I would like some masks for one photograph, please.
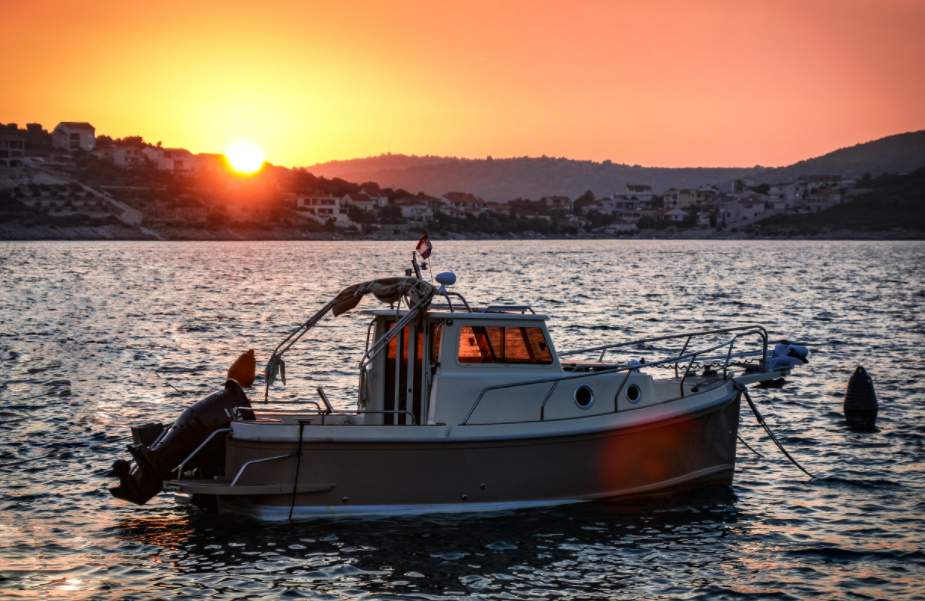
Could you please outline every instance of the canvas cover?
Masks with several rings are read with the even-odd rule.
[[[394,303],[404,296],[409,296],[412,307],[424,298],[430,299],[436,292],[436,288],[430,284],[419,279],[411,277],[392,277],[368,281],[353,285],[344,289],[335,297],[332,309],[334,316],[338,316],[356,307],[365,295],[372,294],[379,301],[385,303]]]

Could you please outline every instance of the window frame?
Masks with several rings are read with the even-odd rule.
[[[447,345],[448,341],[452,339],[452,356],[454,363],[457,367],[469,369],[556,369],[559,365],[559,359],[549,332],[544,322],[531,321],[498,320],[486,321],[458,319],[452,327],[453,333],[452,337],[447,336],[448,332],[443,331],[443,344]],[[491,327],[514,328],[538,328],[542,332],[552,359],[550,363],[529,363],[523,362],[501,363],[468,363],[459,361],[459,354],[460,338],[463,327]],[[445,357],[441,363],[447,362]],[[443,351],[449,350],[444,346]]]

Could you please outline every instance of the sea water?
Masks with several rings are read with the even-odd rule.
[[[114,459],[125,458],[131,424],[172,420],[186,407],[221,387],[228,367],[241,352],[254,348],[261,366],[276,343],[347,284],[404,273],[414,242],[0,242],[0,596],[5,598],[190,599],[488,598],[493,599],[624,598],[924,598],[925,580],[925,243],[913,242],[657,241],[436,242],[431,269],[458,273],[457,289],[473,304],[528,304],[551,317],[549,327],[559,350],[673,333],[761,322],[772,334],[810,347],[810,364],[796,370],[781,390],[753,391],[753,397],[784,445],[816,478],[811,480],[782,458],[743,406],[741,436],[762,458],[740,446],[734,484],[634,502],[597,502],[496,514],[336,520],[271,524],[174,505],[166,494],[139,508],[109,497],[107,473]],[[287,356],[287,386],[274,386],[275,399],[314,399],[314,387],[324,386],[335,405],[347,409],[356,397],[356,363],[362,351],[369,316],[354,312],[324,321]],[[846,429],[841,408],[847,378],[860,363],[872,374],[881,406],[877,432],[855,433]]]

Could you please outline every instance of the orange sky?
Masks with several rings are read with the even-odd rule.
[[[925,2],[883,0],[564,2],[525,1],[325,2],[291,1],[171,2],[0,0],[4,58],[0,64],[0,122],[39,122],[49,129],[62,120],[90,121],[100,134],[134,135],[199,152],[221,152],[235,141],[250,140],[262,148],[269,162],[290,166],[390,152],[471,157],[552,156],[668,167],[781,165],[884,136],[925,127]]]

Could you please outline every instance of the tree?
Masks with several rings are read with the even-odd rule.
[[[589,203],[594,201],[595,199],[594,193],[589,189],[583,194],[574,200],[574,214],[578,215],[582,206]]]
[[[387,206],[379,209],[379,217],[382,222],[387,223],[400,223],[402,218],[401,208],[393,205]]]
[[[353,205],[348,205],[348,216],[351,221],[361,224],[368,223],[373,223],[376,221],[374,213],[364,211],[358,207]]]

